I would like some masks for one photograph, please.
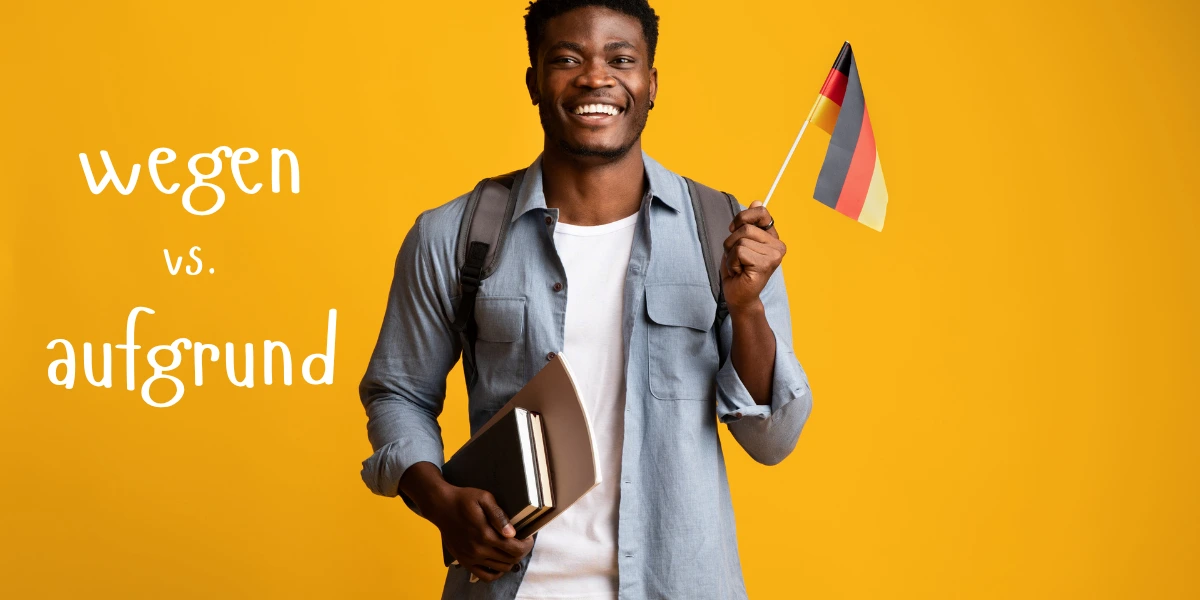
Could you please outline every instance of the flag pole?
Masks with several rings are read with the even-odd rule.
[[[775,179],[763,203],[764,208],[766,206],[774,192],[800,140],[804,133],[809,122],[809,118],[806,118],[787,155],[784,162]],[[811,110],[810,115],[811,118]]]

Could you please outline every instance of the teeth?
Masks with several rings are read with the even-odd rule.
[[[618,115],[621,109],[607,104],[591,104],[579,106],[574,110],[574,114],[580,115],[585,114],[595,114],[599,113],[614,116]]]

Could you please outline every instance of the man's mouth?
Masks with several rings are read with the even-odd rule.
[[[590,120],[602,120],[608,117],[621,115],[623,109],[614,105],[603,103],[593,103],[578,106],[571,112],[575,115]]]

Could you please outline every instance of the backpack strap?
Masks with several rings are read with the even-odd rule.
[[[692,204],[699,239],[708,274],[710,287],[717,304],[715,324],[719,327],[729,313],[721,287],[721,275],[720,268],[724,253],[723,241],[729,236],[728,227],[733,218],[740,210],[740,205],[733,196],[698,183],[689,178],[685,178]]]
[[[507,174],[482,180],[469,195],[458,237],[456,253],[461,296],[452,328],[459,333],[466,333],[469,339],[473,338],[468,329],[468,325],[472,320],[477,292],[483,281],[498,268],[524,173],[524,169]]]

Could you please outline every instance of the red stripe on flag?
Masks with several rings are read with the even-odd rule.
[[[875,163],[877,156],[875,140],[868,113],[864,105],[861,130],[842,189],[835,208],[839,212],[849,217],[857,220],[861,211],[874,174]]]
[[[847,85],[847,77],[835,68],[830,71],[826,80],[821,89],[820,94],[827,97],[840,106],[842,105],[846,91]]]

